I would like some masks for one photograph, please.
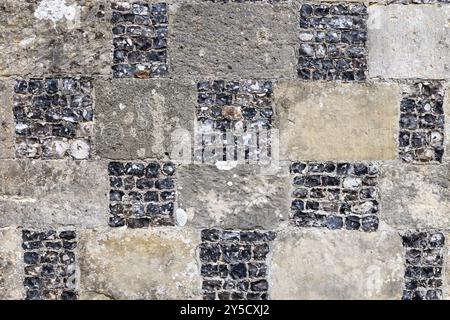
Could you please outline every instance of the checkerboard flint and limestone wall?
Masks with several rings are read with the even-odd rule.
[[[450,75],[450,3],[444,0],[392,1],[256,1],[149,0],[121,1],[99,0],[4,0],[0,4],[0,299],[450,299],[450,149],[449,145]]]

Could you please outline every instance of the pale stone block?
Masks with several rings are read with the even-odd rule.
[[[400,5],[373,5],[369,7],[368,34],[368,49],[369,55],[368,59],[369,73],[370,77],[393,78],[410,78],[441,79],[450,77],[450,27],[447,20],[450,15],[450,7],[446,5],[431,4]]]
[[[178,208],[185,211],[188,219],[188,224],[197,227],[214,227],[243,229],[254,228],[262,228],[266,229],[275,228],[288,218],[290,201],[289,196],[290,182],[286,167],[284,173],[266,175],[258,172],[257,167],[240,165],[232,169],[222,170],[212,165],[188,165],[180,168],[178,172]]]
[[[106,163],[87,161],[52,161],[4,160],[0,162],[0,226],[21,226],[33,228],[45,228],[69,225],[87,227],[102,226],[107,224],[108,218],[108,199],[109,185],[107,167]]]
[[[278,83],[275,88],[275,103],[278,115],[278,125],[280,132],[280,159],[285,160],[378,160],[396,159],[397,155],[398,120],[400,97],[400,90],[397,85],[391,84],[321,83],[309,83],[298,81],[287,81]]]
[[[381,168],[381,175],[379,179],[379,186],[381,198],[381,220],[385,222],[396,229],[437,228],[448,229],[450,226],[450,164],[434,165],[412,165],[401,162],[384,163]]]
[[[193,135],[193,131],[197,98],[196,87],[194,83],[181,83],[169,80],[116,79],[111,81],[99,81],[95,82],[96,115],[95,120],[96,146],[96,154],[101,157],[113,159],[165,158],[171,154],[174,147],[180,147],[174,130],[183,130],[188,133],[187,147],[191,148],[190,142]]]
[[[402,241],[398,233],[382,226],[378,232],[368,233],[349,231],[330,231],[315,229],[302,230],[298,229],[286,229],[279,234],[273,245],[273,252],[271,262],[270,282],[272,299],[392,299],[399,300],[402,295],[404,268]]]
[[[82,231],[79,236],[79,254],[78,259],[80,267],[80,299],[86,299],[173,299],[201,299],[201,280],[197,262],[197,247],[200,243],[200,233],[195,230],[172,228],[163,230],[149,229],[134,230],[126,229],[102,230]]]

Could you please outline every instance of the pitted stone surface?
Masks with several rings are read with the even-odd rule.
[[[200,244],[200,233],[196,230],[172,228],[167,230],[157,229],[122,229],[85,231],[79,234],[80,295],[81,299],[94,295],[101,299],[201,299],[201,280],[199,268],[196,262],[197,254],[197,248]]]
[[[2,54],[0,58],[0,75],[27,75],[40,76],[48,74],[76,74],[91,75],[95,74],[110,75],[110,68],[112,35],[108,24],[110,14],[108,0],[58,0],[54,1],[46,0],[39,1],[17,0],[6,0],[0,6],[0,50]]]
[[[173,76],[180,77],[227,79],[254,79],[293,78],[295,73],[295,54],[297,43],[296,29],[298,24],[298,11],[292,6],[280,4],[272,6],[264,3],[183,3],[174,11],[171,23],[171,35],[169,35],[171,63],[171,71]]]
[[[307,83],[299,81],[282,81],[275,84],[275,103],[277,107],[277,122],[280,132],[280,160],[310,160],[321,161],[342,160],[347,161],[356,160],[388,160],[397,158],[398,110],[400,90],[396,84],[388,84],[324,83]]]
[[[30,230],[22,230],[22,247],[24,251],[23,256],[25,266],[24,271],[25,277],[23,282],[26,292],[25,300],[77,300],[77,277],[76,262],[77,258],[75,252],[77,245],[75,230],[61,230],[57,231],[53,230],[40,231]]]
[[[299,57],[297,71],[300,79],[309,80],[329,80],[362,81],[366,79],[367,65],[367,51],[366,47],[367,33],[367,6],[362,3],[324,3],[317,4],[308,2],[302,4],[300,8],[300,38]]]
[[[195,83],[185,83],[169,80],[155,79],[143,81],[139,79],[117,79],[110,81],[95,81],[96,117],[95,121],[96,153],[99,157],[111,159],[136,159],[155,158],[160,159],[169,157],[174,149],[181,145],[174,134],[175,129],[184,131],[191,137],[193,133],[195,114],[195,109],[197,97]],[[191,148],[189,139],[187,146]]]
[[[427,4],[421,4],[409,5],[396,4],[384,6],[373,5],[369,7],[368,36],[368,53],[369,73],[370,77],[393,78],[406,78],[437,79],[450,78],[450,29],[448,25],[448,18],[450,14],[450,9],[449,5]]]
[[[13,228],[5,228],[0,230],[0,300],[17,300],[22,299],[24,294],[23,281],[23,258],[21,246],[21,233],[19,229]]]
[[[347,231],[338,231],[332,232],[321,229],[286,229],[278,233],[273,245],[271,261],[271,269],[269,281],[271,288],[271,299],[393,299],[397,300],[402,297],[404,269],[403,250],[400,236],[396,231],[380,226],[379,232],[368,233]]]
[[[399,154],[402,160],[406,162],[442,162],[444,150],[444,131],[445,121],[443,105],[444,96],[445,92],[442,83],[437,82],[416,82],[405,88],[400,106],[400,117],[399,150]]]
[[[442,291],[443,281],[442,276],[443,272],[445,244],[445,237],[443,233],[439,231],[425,231],[416,230],[405,232],[402,236],[403,244],[405,248],[405,260],[406,264],[405,277],[405,285],[402,300],[442,300]]]
[[[254,81],[250,80],[238,81],[230,81],[216,80],[214,81],[203,81],[197,83],[198,101],[196,112],[197,121],[194,154],[197,161],[212,163],[219,161],[238,161],[242,163],[265,161],[271,157],[271,138],[272,120],[275,110],[273,95],[273,81]]]
[[[134,162],[118,162],[114,161],[109,163],[108,168],[110,183],[110,214],[109,225],[112,227],[126,226],[130,228],[143,228],[151,226],[173,226],[175,222],[174,213],[175,209],[174,206],[176,198],[176,165],[169,161],[164,163],[152,162],[148,163]]]
[[[243,231],[237,230],[205,229],[201,231],[202,244],[200,246],[199,258],[202,263],[201,267],[203,298],[206,300],[267,300],[269,297],[269,283],[267,282],[268,268],[266,261],[270,251],[270,242],[276,238],[276,233],[272,231],[248,230]]]
[[[90,158],[92,144],[94,108],[92,96],[92,83],[89,78],[73,78],[17,79],[14,86],[14,94],[13,110],[15,122],[15,145],[17,158],[35,158],[50,159],[69,158],[81,160]]]
[[[420,229],[447,229],[450,224],[450,165],[446,163],[438,166],[432,165],[410,165],[400,162],[392,162],[381,165],[381,173],[379,181],[380,199],[381,210],[380,219],[391,226],[399,230]]]
[[[377,231],[379,224],[379,193],[377,188],[379,172],[379,166],[375,163],[340,163],[326,162],[322,163],[312,162],[296,162],[291,165],[291,175],[293,175],[293,184],[291,208],[292,215],[291,220],[297,227],[325,227],[331,230],[343,229],[370,232]]]
[[[156,3],[136,2],[114,1],[111,3],[112,11],[111,23],[114,25],[112,29],[114,50],[113,57],[113,76],[117,78],[127,78],[131,77],[142,78],[151,78],[164,76],[168,73],[167,58],[167,44],[168,26],[167,3]]]
[[[86,161],[36,160],[1,160],[0,165],[0,226],[22,226],[32,228],[72,225],[87,228],[105,225],[108,219],[108,180],[106,163]]]
[[[219,227],[227,229],[243,229],[254,228],[271,229],[276,227],[283,221],[287,220],[289,213],[289,177],[286,170],[279,175],[265,175],[257,172],[257,167],[244,165],[228,170],[222,170],[210,165],[188,165],[179,167],[178,174],[178,208],[185,210],[188,217],[188,225],[199,227]]]

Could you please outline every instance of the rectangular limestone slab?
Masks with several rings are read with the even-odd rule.
[[[23,282],[23,259],[21,243],[22,243],[21,230],[14,228],[0,229],[0,300],[19,300],[24,297]]]
[[[436,79],[450,78],[450,28],[448,19],[450,15],[450,7],[444,4],[400,5],[381,6],[373,5],[369,7],[368,34],[368,48],[369,56],[368,60],[370,77],[393,78],[413,78]]]
[[[109,183],[107,174],[107,164],[89,161],[55,161],[1,160],[0,165],[0,227],[7,226],[21,226],[33,228],[70,225],[85,227],[103,226],[107,224],[108,214],[108,201]]]
[[[390,163],[385,163],[381,168],[381,175],[379,179],[380,201],[381,208],[380,212],[382,221],[397,229],[425,229],[427,228],[448,230],[450,225],[450,164],[434,165],[410,165],[400,162],[394,162]]]
[[[37,1],[15,0],[4,0],[0,5],[0,64],[0,75],[21,75],[30,74],[34,76],[45,74],[58,74],[109,75],[111,71],[110,66],[112,58],[111,50],[112,44],[112,34],[109,22],[111,15],[109,1],[103,0],[47,0]]]
[[[86,299],[181,299],[201,299],[201,280],[198,266],[196,250],[200,242],[200,232],[195,230],[172,228],[173,229],[157,230],[104,229],[80,232],[79,237],[78,258],[80,269],[80,299]]]
[[[212,165],[189,165],[181,167],[178,171],[178,210],[185,210],[189,225],[199,228],[216,227],[235,229],[261,228],[266,229],[276,228],[281,222],[287,219],[289,212],[289,192],[290,182],[287,174],[282,172],[274,175],[265,175],[257,172],[257,167],[240,165],[234,168],[221,169]]]
[[[195,107],[197,99],[196,87],[194,83],[182,83],[170,80],[117,79],[109,81],[100,80],[95,82],[95,116],[96,154],[102,158],[117,159],[163,158],[171,154],[174,147],[179,147],[174,134],[175,130],[186,130],[188,137],[192,137],[195,115]]]
[[[316,83],[308,83],[300,81],[281,81],[275,87],[276,109],[280,134],[280,159],[285,160],[378,160],[395,159],[397,155],[397,143],[398,117],[400,98],[400,90],[396,84],[385,84],[330,83],[326,82]]]
[[[232,79],[247,78],[294,78],[296,65],[295,50],[298,40],[298,6],[280,5],[270,5],[266,3],[209,3],[183,3],[178,6],[173,6],[171,14],[171,29],[169,43],[172,75],[179,77]]]
[[[14,146],[14,128],[13,105],[13,91],[14,85],[12,81],[2,80],[0,83],[0,159],[13,158],[15,153]]]
[[[372,233],[368,233],[349,231],[328,231],[316,229],[301,230],[288,228],[279,233],[273,245],[273,252],[271,260],[270,282],[272,299],[371,299],[400,299],[402,295],[403,278],[404,272],[403,249],[400,235],[394,231],[381,227],[379,231]]]

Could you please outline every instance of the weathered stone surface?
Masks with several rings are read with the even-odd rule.
[[[301,230],[287,229],[279,234],[276,241],[274,242],[270,276],[271,294],[271,299],[400,299],[402,295],[403,278],[404,272],[403,249],[400,236],[395,232],[380,225],[380,231],[372,233],[367,233],[347,231]]]
[[[98,162],[84,161],[77,162],[71,161],[50,161],[2,160],[0,164],[0,226],[12,226],[17,225],[35,228],[51,226],[70,225],[88,227],[107,225],[108,216],[108,200],[109,184],[107,174],[107,164]]]
[[[0,159],[9,158],[14,157],[14,127],[13,110],[12,106],[13,104],[12,99],[13,85],[12,81],[0,81]]]
[[[173,228],[164,230],[137,230],[123,229],[86,231],[81,233],[79,239],[79,257],[81,282],[80,287],[80,299],[88,299],[94,298],[100,299],[199,299],[201,295],[201,280],[196,260],[196,249],[200,242],[200,233],[194,230]]]
[[[23,267],[21,245],[21,234],[20,230],[13,228],[6,229],[0,229],[0,300],[13,299],[20,299],[24,296],[22,283],[23,279]]]
[[[392,78],[414,78],[437,79],[450,78],[450,29],[448,25],[448,18],[450,14],[450,8],[445,5],[431,4],[405,6],[401,5],[377,6],[370,6],[368,28],[369,75],[373,77]]]
[[[438,166],[428,165],[408,165],[404,163],[396,162],[386,163],[381,167],[381,175],[379,181],[379,185],[381,201],[381,219],[396,229],[433,228],[439,228],[448,229],[450,225],[450,164],[443,164]]]
[[[298,14],[296,6],[280,5],[271,6],[263,3],[184,3],[177,7],[173,7],[171,22],[170,50],[172,75],[180,77],[239,78],[292,78],[295,73],[295,48],[297,44],[297,18]]]
[[[396,145],[397,141],[399,98],[400,91],[397,85],[385,84],[311,83],[296,81],[279,82],[275,87],[275,96],[278,113],[278,126],[280,130],[280,158],[284,160],[376,160],[395,159],[397,155]]]
[[[175,129],[187,129],[192,137],[196,101],[197,97],[195,84],[185,84],[169,80],[152,80],[144,81],[137,79],[118,79],[110,81],[97,81],[95,85],[96,113],[95,123],[96,139],[96,154],[102,157],[114,159],[161,158],[168,156],[176,145],[175,141],[172,141],[172,134]]]
[[[444,271],[445,269],[444,279],[443,298],[446,300],[450,300],[450,245],[449,241],[450,237],[450,232],[446,232],[445,234],[446,240],[446,247],[444,253]]]
[[[49,73],[70,74],[80,73],[85,75],[98,74],[110,74],[112,34],[108,22],[110,18],[109,1],[103,0],[47,0],[37,1],[15,0],[5,0],[0,6],[0,49],[2,53],[0,57],[0,75],[31,74],[35,76]]]
[[[289,213],[289,177],[281,172],[277,175],[263,175],[258,173],[255,167],[241,166],[228,170],[220,170],[216,167],[211,165],[190,165],[179,168],[178,175],[178,207],[186,212],[188,219],[188,225],[199,227],[241,228],[243,229],[260,227],[266,229],[275,228],[282,221],[286,220]]]

